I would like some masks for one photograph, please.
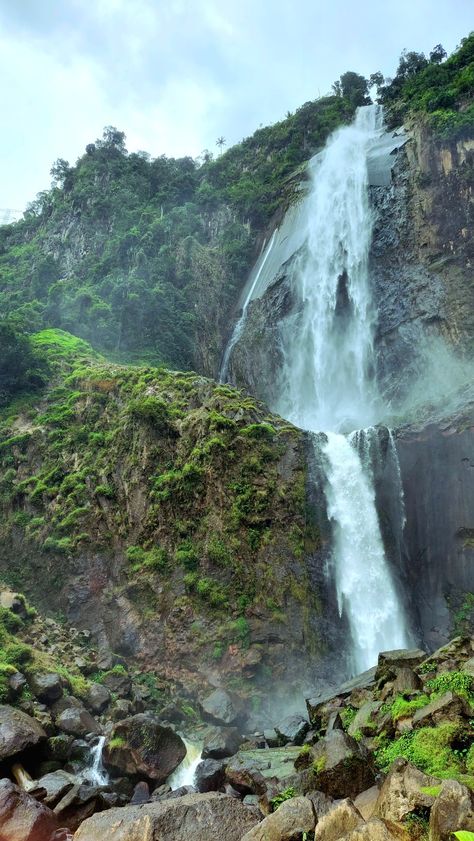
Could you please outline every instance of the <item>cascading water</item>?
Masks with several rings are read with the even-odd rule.
[[[219,382],[225,383],[228,373],[229,362],[234,348],[241,336],[244,328],[247,314],[247,309],[262,272],[270,255],[275,237],[275,232],[274,232],[261,257],[260,263],[256,268],[255,275],[250,285],[250,287],[244,301],[241,314],[235,326],[229,342],[225,351],[219,375]]]
[[[172,789],[175,790],[183,786],[188,785],[192,786],[194,783],[195,773],[202,757],[202,744],[189,742],[185,739],[184,741],[187,749],[186,755],[181,763],[169,778],[168,782]]]
[[[333,566],[340,612],[348,621],[352,638],[352,670],[361,671],[375,664],[379,650],[407,646],[408,640],[405,622],[385,554],[375,502],[375,493],[370,460],[359,453],[360,440],[355,436],[345,437],[352,431],[372,425],[384,417],[384,407],[376,386],[374,359],[374,327],[376,319],[369,284],[368,259],[372,236],[373,219],[368,192],[368,154],[379,144],[383,131],[382,110],[378,105],[359,108],[352,125],[339,130],[330,139],[324,151],[311,160],[311,187],[299,218],[306,218],[307,231],[291,275],[292,291],[296,304],[279,323],[280,349],[283,360],[277,391],[279,396],[272,408],[296,425],[313,432],[328,431],[323,450],[327,465],[327,504],[334,528]],[[241,322],[237,327],[228,349],[229,355],[244,330]],[[252,295],[252,289],[246,301],[243,319]]]
[[[99,736],[97,741],[91,749],[89,766],[83,771],[82,775],[83,779],[93,785],[100,786],[106,786],[110,781],[103,765],[102,758],[103,749],[105,742],[105,736]]]

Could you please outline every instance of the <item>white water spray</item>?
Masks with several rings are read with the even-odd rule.
[[[201,761],[202,753],[202,744],[193,743],[184,740],[187,750],[186,755],[181,763],[169,778],[168,782],[172,789],[175,790],[186,785],[194,785],[195,774],[197,767]]]

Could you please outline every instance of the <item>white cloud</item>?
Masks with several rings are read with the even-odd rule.
[[[104,125],[113,124],[127,133],[129,149],[146,149],[152,154],[197,155],[204,147],[215,148],[215,138],[222,133],[230,144],[251,133],[259,124],[274,121],[306,101],[329,91],[332,81],[349,68],[367,74],[379,69],[392,75],[403,47],[427,51],[440,40],[450,51],[471,26],[471,0],[387,0],[382,13],[379,0],[331,0],[208,0],[54,0],[0,0],[0,107],[3,118],[3,131],[0,137],[0,207],[21,207],[49,184],[49,166],[59,156],[74,161],[88,143],[100,135]]]

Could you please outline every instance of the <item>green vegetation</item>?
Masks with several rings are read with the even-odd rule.
[[[127,153],[124,134],[111,126],[105,129],[102,138],[89,145],[73,167],[61,159],[52,167],[53,187],[39,194],[19,223],[0,228],[0,310],[26,331],[54,327],[73,332],[116,359],[167,364],[182,369],[197,368],[201,360],[199,345],[201,333],[217,359],[223,334],[228,330],[228,317],[253,261],[259,236],[276,210],[295,196],[293,175],[325,141],[331,131],[351,117],[354,105],[345,96],[331,96],[307,103],[280,122],[259,130],[215,159],[206,151],[200,159],[159,157],[152,160],[144,153]],[[147,397],[130,410],[148,413],[151,420],[167,423],[166,407],[157,405],[153,397]]]
[[[455,139],[472,136],[474,124],[474,105],[473,101],[474,81],[474,32],[461,41],[460,47],[448,58],[444,60],[446,54],[441,45],[435,47],[428,60],[422,53],[404,52],[401,57],[396,75],[392,81],[380,89],[382,102],[388,107],[393,124],[401,122],[409,115],[422,116],[436,133],[445,139]]]
[[[279,793],[274,797],[270,801],[273,812],[277,810],[284,802],[297,796],[297,790],[293,787],[288,787],[288,788]]]
[[[411,700],[407,700],[401,695],[398,696],[393,703],[390,709],[392,720],[395,722],[402,718],[411,716],[417,710],[422,708],[430,702],[429,696],[423,694]]]
[[[425,687],[433,697],[437,697],[448,691],[450,691],[463,697],[474,704],[474,678],[466,672],[459,671],[457,672],[444,672],[439,674],[434,678],[426,683]]]
[[[13,398],[25,391],[34,391],[44,385],[47,377],[47,368],[37,353],[29,337],[17,329],[10,323],[0,320],[0,407],[4,406]]]
[[[466,772],[465,764],[453,747],[460,736],[460,729],[458,724],[453,722],[444,722],[435,727],[426,727],[406,733],[391,742],[382,743],[376,754],[376,762],[383,771],[387,771],[393,761],[400,756],[404,757],[427,773],[440,778],[448,778],[461,779]]]

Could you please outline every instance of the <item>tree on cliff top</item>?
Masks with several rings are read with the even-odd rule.
[[[341,96],[349,101],[352,107],[357,107],[363,105],[370,104],[370,100],[368,96],[368,82],[365,77],[353,71],[348,71],[341,75],[340,79],[333,84],[333,91],[337,96]]]

